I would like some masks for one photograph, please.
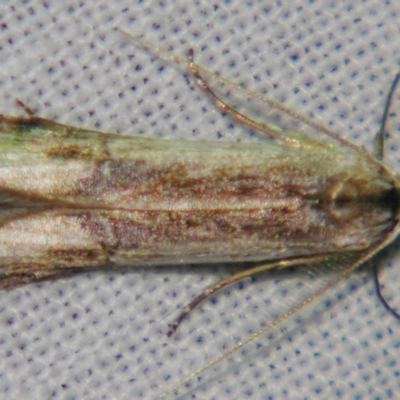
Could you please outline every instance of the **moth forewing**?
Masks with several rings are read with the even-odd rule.
[[[69,127],[33,117],[23,120],[3,119],[4,136],[15,135],[17,140],[5,139],[1,159],[2,174],[0,180],[3,191],[24,199],[12,203],[12,211],[18,218],[3,225],[0,230],[0,260],[6,273],[23,273],[24,267],[28,276],[42,276],[44,259],[48,271],[84,267],[102,267],[106,265],[164,265],[174,263],[191,263],[271,260],[330,254],[334,252],[361,250],[374,245],[392,227],[394,208],[390,201],[393,193],[391,178],[359,153],[349,157],[347,152],[316,151],[307,147],[298,149],[267,143],[208,143],[191,141],[157,140],[112,135]],[[27,232],[36,240],[25,243]]]

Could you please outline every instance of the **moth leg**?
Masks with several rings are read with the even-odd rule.
[[[278,126],[270,123],[263,123],[250,118],[243,113],[237,110],[222,100],[210,87],[201,76],[199,67],[194,62],[193,56],[194,54],[193,49],[189,49],[188,60],[188,67],[190,71],[196,79],[197,84],[211,99],[220,110],[228,115],[235,120],[257,131],[264,133],[273,138],[281,141],[295,148],[305,148],[327,150],[328,148],[325,141],[320,141],[301,135],[297,132],[293,132],[285,130]],[[281,110],[299,120],[299,116],[293,115],[289,110]],[[307,119],[301,118],[302,121],[308,124]]]
[[[15,100],[16,105],[22,108],[27,115],[27,117],[10,117],[6,118],[10,121],[13,121],[20,124],[25,124],[29,127],[34,127],[43,128],[56,131],[65,130],[69,128],[65,125],[63,125],[48,119],[40,117],[27,105],[19,99]]]
[[[23,109],[28,116],[32,118],[35,117],[35,113],[32,109],[19,99],[16,99],[15,101],[16,105],[17,105]]]
[[[45,118],[40,117],[28,106],[22,101],[18,99],[15,100],[16,105],[22,108],[27,115],[23,117],[18,116],[16,117],[6,117],[0,114],[0,121],[3,120],[11,124],[16,124],[22,126],[26,126],[26,128],[42,128],[59,132],[64,132],[72,128]]]
[[[319,262],[327,256],[310,256],[308,257],[301,257],[284,260],[276,260],[239,271],[223,279],[208,287],[185,306],[175,320],[169,325],[169,329],[166,335],[169,337],[176,331],[181,322],[185,319],[192,309],[198,305],[202,301],[215,292],[226,286],[243,279],[274,268],[280,269],[302,264],[307,264]]]
[[[298,144],[298,141],[294,139],[285,137],[282,133],[280,128],[271,124],[267,125],[254,120],[248,117],[220,99],[207,84],[202,77],[198,68],[193,59],[194,53],[193,49],[189,49],[188,60],[189,58],[188,66],[191,72],[196,79],[197,84],[212,100],[219,109],[237,121],[258,131],[263,132],[272,137],[293,144]]]

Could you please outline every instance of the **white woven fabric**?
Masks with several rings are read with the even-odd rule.
[[[220,114],[182,68],[148,53],[113,28],[122,26],[155,45],[184,57],[188,48],[194,48],[197,62],[251,89],[281,101],[305,115],[314,115],[316,120],[369,149],[378,126],[387,90],[400,64],[399,38],[400,2],[375,0],[341,1],[207,1],[67,0],[2,1],[0,7],[0,113],[7,115],[23,114],[13,101],[18,98],[40,115],[60,122],[108,131],[203,140],[259,140],[257,136]],[[153,399],[184,379],[264,322],[268,311],[268,298],[273,297],[286,304],[293,294],[277,293],[271,276],[227,288],[194,311],[171,339],[164,334],[175,310],[230,270],[226,266],[196,267],[83,274],[71,278],[27,286],[0,293],[0,399]],[[304,312],[299,325],[294,321],[262,337],[204,373],[199,383],[197,377],[170,398],[226,399],[394,399],[400,388],[400,323],[387,313],[376,297],[369,269],[365,267],[348,278]],[[395,248],[381,263],[387,296],[400,308],[400,268]],[[392,114],[386,160],[397,169],[400,119]]]

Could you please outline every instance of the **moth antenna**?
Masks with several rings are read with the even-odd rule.
[[[387,96],[382,117],[380,128],[376,136],[375,141],[375,148],[374,152],[377,159],[382,160],[383,154],[384,135],[386,131],[386,125],[389,113],[389,109],[392,102],[394,93],[397,87],[400,80],[400,72],[398,72],[395,77],[392,83]],[[378,273],[379,271],[377,263],[373,264],[374,283],[375,281],[376,292],[379,299],[383,305],[396,319],[400,320],[400,315],[394,308],[390,306],[388,302],[384,297],[381,290],[381,286]]]
[[[374,279],[376,290],[377,295],[379,299],[383,305],[396,319],[400,320],[400,314],[392,307],[390,305],[386,299],[384,297],[381,291],[381,286],[379,281],[378,270],[378,264],[374,262],[373,267]]]

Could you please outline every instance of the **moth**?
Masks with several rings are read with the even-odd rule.
[[[193,62],[193,54],[189,54],[188,67],[199,85],[219,108],[236,120],[272,137],[274,142],[248,143],[227,143],[156,139],[112,134],[63,125],[37,116],[25,106],[26,117],[0,116],[0,288],[10,288],[23,284],[67,275],[77,271],[124,266],[147,266],[250,261],[253,266],[232,275],[206,289],[189,303],[170,327],[169,334],[173,333],[192,308],[209,295],[224,286],[267,269],[316,264],[337,264],[337,273],[328,283],[300,302],[288,312],[271,322],[270,327],[298,311],[353,270],[371,259],[398,236],[400,229],[399,217],[400,177],[382,164],[382,145],[378,145],[376,155],[372,155],[337,135],[274,103],[271,105],[319,130],[327,138],[304,136],[297,132],[287,131],[267,122],[262,123],[248,117],[220,99],[203,78],[204,70]],[[390,90],[378,139],[382,142],[390,102],[399,79],[398,73]],[[396,315],[383,298],[384,305]]]

